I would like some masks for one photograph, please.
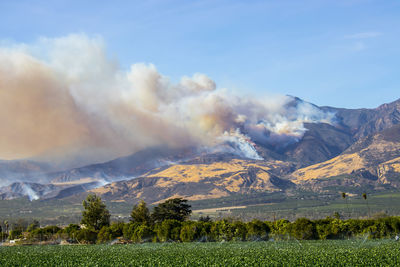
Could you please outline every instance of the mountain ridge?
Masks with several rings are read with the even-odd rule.
[[[36,179],[47,180],[42,185],[53,189],[53,193],[47,195],[47,197],[71,198],[92,192],[98,193],[107,200],[135,202],[142,198],[152,203],[175,196],[179,196],[191,199],[219,198],[235,194],[250,194],[254,192],[287,192],[291,194],[297,190],[315,190],[323,192],[327,187],[342,184],[353,185],[359,183],[378,190],[383,185],[396,189],[399,185],[397,178],[400,172],[400,99],[373,109],[347,109],[312,105],[322,111],[335,113],[335,123],[325,123],[305,122],[303,127],[307,130],[299,140],[283,145],[254,141],[254,147],[263,160],[246,159],[227,144],[216,151],[193,147],[175,148],[162,146],[146,149],[125,157],[118,158],[110,161],[59,172],[27,172],[22,168],[19,172],[30,178],[22,182],[32,182]],[[24,196],[22,187],[30,184],[22,184],[0,188],[0,192],[15,191],[9,194],[3,194],[4,199]],[[287,104],[289,108],[301,104],[303,100],[296,98]],[[35,185],[38,196],[45,197],[39,185]],[[8,178],[2,172],[0,167],[0,178]]]

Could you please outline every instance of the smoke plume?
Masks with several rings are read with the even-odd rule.
[[[251,141],[262,143],[292,142],[300,139],[306,130],[303,125],[304,122],[331,122],[334,115],[325,113],[310,104],[303,102],[296,105],[290,105],[294,99],[287,96],[257,98],[233,96],[227,89],[217,88],[215,82],[205,75],[197,73],[190,77],[184,77],[177,83],[173,83],[166,77],[159,73],[154,65],[141,63],[132,65],[129,70],[122,70],[116,61],[108,56],[103,41],[99,37],[92,38],[81,34],[52,39],[44,38],[31,45],[11,45],[0,47],[0,124],[2,128],[0,138],[0,158],[9,159],[36,157],[53,158],[73,158],[82,163],[101,161],[128,154],[147,147],[163,144],[174,146],[196,145],[201,146],[215,146],[223,142],[237,143],[237,147],[245,155],[251,158],[260,159]]]

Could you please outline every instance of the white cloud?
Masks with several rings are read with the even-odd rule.
[[[346,35],[345,38],[348,39],[366,39],[375,38],[380,36],[383,34],[380,32],[376,32],[373,31],[369,32],[362,32],[349,35]]]

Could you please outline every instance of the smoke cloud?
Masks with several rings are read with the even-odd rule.
[[[285,143],[298,141],[305,134],[304,122],[321,122],[332,123],[334,115],[325,113],[308,103],[302,102],[292,105],[294,98],[287,96],[257,98],[234,96],[226,89],[217,88],[215,82],[205,75],[197,73],[190,77],[184,77],[177,83],[172,83],[168,78],[159,73],[154,65],[141,63],[132,65],[129,70],[122,70],[117,62],[107,55],[104,43],[101,38],[78,34],[54,39],[44,38],[31,45],[11,45],[0,47],[0,122],[2,126],[0,138],[0,158],[9,159],[36,157],[59,159],[73,158],[80,163],[86,163],[106,160],[129,154],[141,149],[156,145],[185,146],[192,145],[213,147],[223,142],[235,143],[245,156],[260,160],[252,142],[267,143]]]

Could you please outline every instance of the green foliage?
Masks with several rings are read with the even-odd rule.
[[[187,200],[180,198],[173,198],[175,199],[170,199],[162,203],[155,207],[154,208],[152,215],[152,219],[157,223],[157,222],[161,222],[165,220],[171,220],[184,221],[189,218],[191,212],[190,208],[191,206],[187,204]]]
[[[155,213],[160,216],[157,223],[149,223],[148,211],[144,202],[134,208],[131,222],[125,223],[120,221],[109,224],[109,214],[102,200],[94,195],[89,195],[84,204],[86,217],[81,220],[86,222],[84,228],[72,223],[63,229],[55,226],[38,227],[38,222],[32,222],[28,228],[29,232],[23,232],[27,221],[21,221],[12,224],[12,230],[9,235],[10,240],[24,236],[27,237],[28,241],[42,241],[66,239],[70,242],[89,243],[104,243],[124,237],[125,241],[142,242],[168,242],[173,241],[178,242],[209,241],[261,241],[270,239],[277,240],[308,240],[347,239],[351,238],[376,239],[392,238],[400,233],[400,217],[381,216],[375,219],[362,220],[358,219],[343,220],[329,217],[318,220],[310,220],[306,218],[300,218],[292,222],[283,219],[272,222],[255,220],[245,223],[239,220],[227,219],[216,221],[203,220],[199,221],[183,221],[190,212],[183,199],[175,199],[161,203]],[[169,215],[180,216],[181,220],[173,219],[166,219]],[[96,230],[98,225],[102,225],[101,230]],[[8,235],[3,233],[2,240]],[[8,222],[3,226],[7,228]]]
[[[341,217],[339,212],[335,211],[333,215],[334,218],[336,219],[340,219]]]
[[[291,236],[292,237],[296,239],[307,240],[316,239],[317,237],[317,232],[316,228],[315,223],[306,218],[300,218],[291,224],[290,223],[289,232]]]
[[[246,241],[247,231],[247,229],[246,224],[240,221],[236,221],[232,223],[233,231],[233,240],[236,241]]]
[[[109,226],[110,222],[110,214],[106,207],[106,205],[102,202],[100,197],[99,197],[94,194],[89,194],[83,202],[84,211],[82,213],[82,219],[81,223],[85,225],[89,229],[93,231],[98,231],[104,226]]]
[[[110,229],[112,234],[112,238],[115,239],[115,238],[123,236],[123,229],[125,225],[125,223],[118,221],[119,222],[114,222],[110,225]]]
[[[279,240],[282,239],[287,239],[289,234],[290,221],[283,219],[279,220],[278,220],[272,223],[270,223],[272,231],[272,233],[274,238]]]
[[[318,220],[314,223],[316,223],[316,228],[317,234],[319,239],[323,240],[330,239],[337,239],[337,233],[333,233],[332,229],[332,225],[334,220],[333,218],[327,217],[326,219]]]
[[[105,243],[111,241],[113,239],[112,232],[110,228],[111,227],[103,226],[101,230],[99,232],[97,236],[97,243]]]
[[[392,240],[366,241],[362,239],[360,240],[295,241],[273,242],[236,242],[214,243],[194,243],[148,244],[140,245],[136,244],[120,246],[101,245],[81,246],[27,246],[1,247],[0,254],[0,266],[398,266],[400,261],[400,243]]]
[[[211,222],[212,220],[208,215],[206,216],[200,216],[198,220],[198,221],[203,222]]]
[[[196,229],[195,241],[199,241],[203,242],[208,241],[212,241],[214,240],[211,235],[211,230],[212,226],[214,223],[210,221],[201,221],[195,223]]]
[[[33,230],[34,230],[40,227],[40,225],[39,221],[35,220],[28,226],[27,231],[30,232]]]
[[[14,229],[16,230],[11,230],[9,234],[9,238],[10,240],[17,239],[21,238],[22,236],[22,230],[20,229]]]
[[[90,229],[80,229],[76,234],[76,239],[79,243],[84,244],[93,244],[96,242],[97,238],[97,232]]]
[[[246,239],[250,241],[261,240],[268,240],[268,238],[270,231],[270,227],[265,223],[259,220],[254,220],[252,221],[247,223],[246,228],[247,226],[247,234]]]
[[[125,224],[123,228],[123,237],[126,239],[132,239],[132,237],[137,227],[141,226],[140,225],[139,223],[134,223],[130,222],[132,223]]]
[[[182,225],[180,235],[180,240],[184,242],[191,242],[195,240],[197,236],[197,230],[196,223],[194,222],[184,222]]]
[[[3,242],[7,240],[9,235],[7,235],[9,234],[5,232],[1,232],[0,235],[0,242]]]
[[[77,239],[76,238],[77,234],[81,228],[80,227],[78,224],[69,224],[69,225],[60,231],[60,236],[61,238],[73,243],[77,243]]]
[[[179,241],[180,239],[181,226],[181,222],[177,220],[171,219],[167,219],[158,224],[155,225],[155,231],[157,235],[157,239],[162,242],[171,241]]]
[[[151,219],[149,210],[146,205],[146,204],[142,199],[139,204],[134,206],[130,216],[131,216],[131,222],[136,223],[145,224],[149,225],[151,223]]]
[[[210,233],[213,239],[217,241],[231,241],[235,235],[235,229],[234,225],[230,223],[227,219],[223,219],[225,220],[218,221],[212,224],[211,229],[211,233]]]
[[[63,229],[63,232],[69,235],[70,236],[71,236],[75,233],[81,229],[79,225],[77,224],[69,224],[68,226]]]
[[[135,230],[132,236],[131,240],[135,242],[151,242],[153,239],[155,235],[154,230],[153,232],[152,228],[145,224],[138,226]]]
[[[50,240],[55,239],[57,234],[60,232],[62,232],[62,229],[56,226],[47,226],[43,228],[37,228],[28,233],[28,239],[38,241],[46,241]]]

